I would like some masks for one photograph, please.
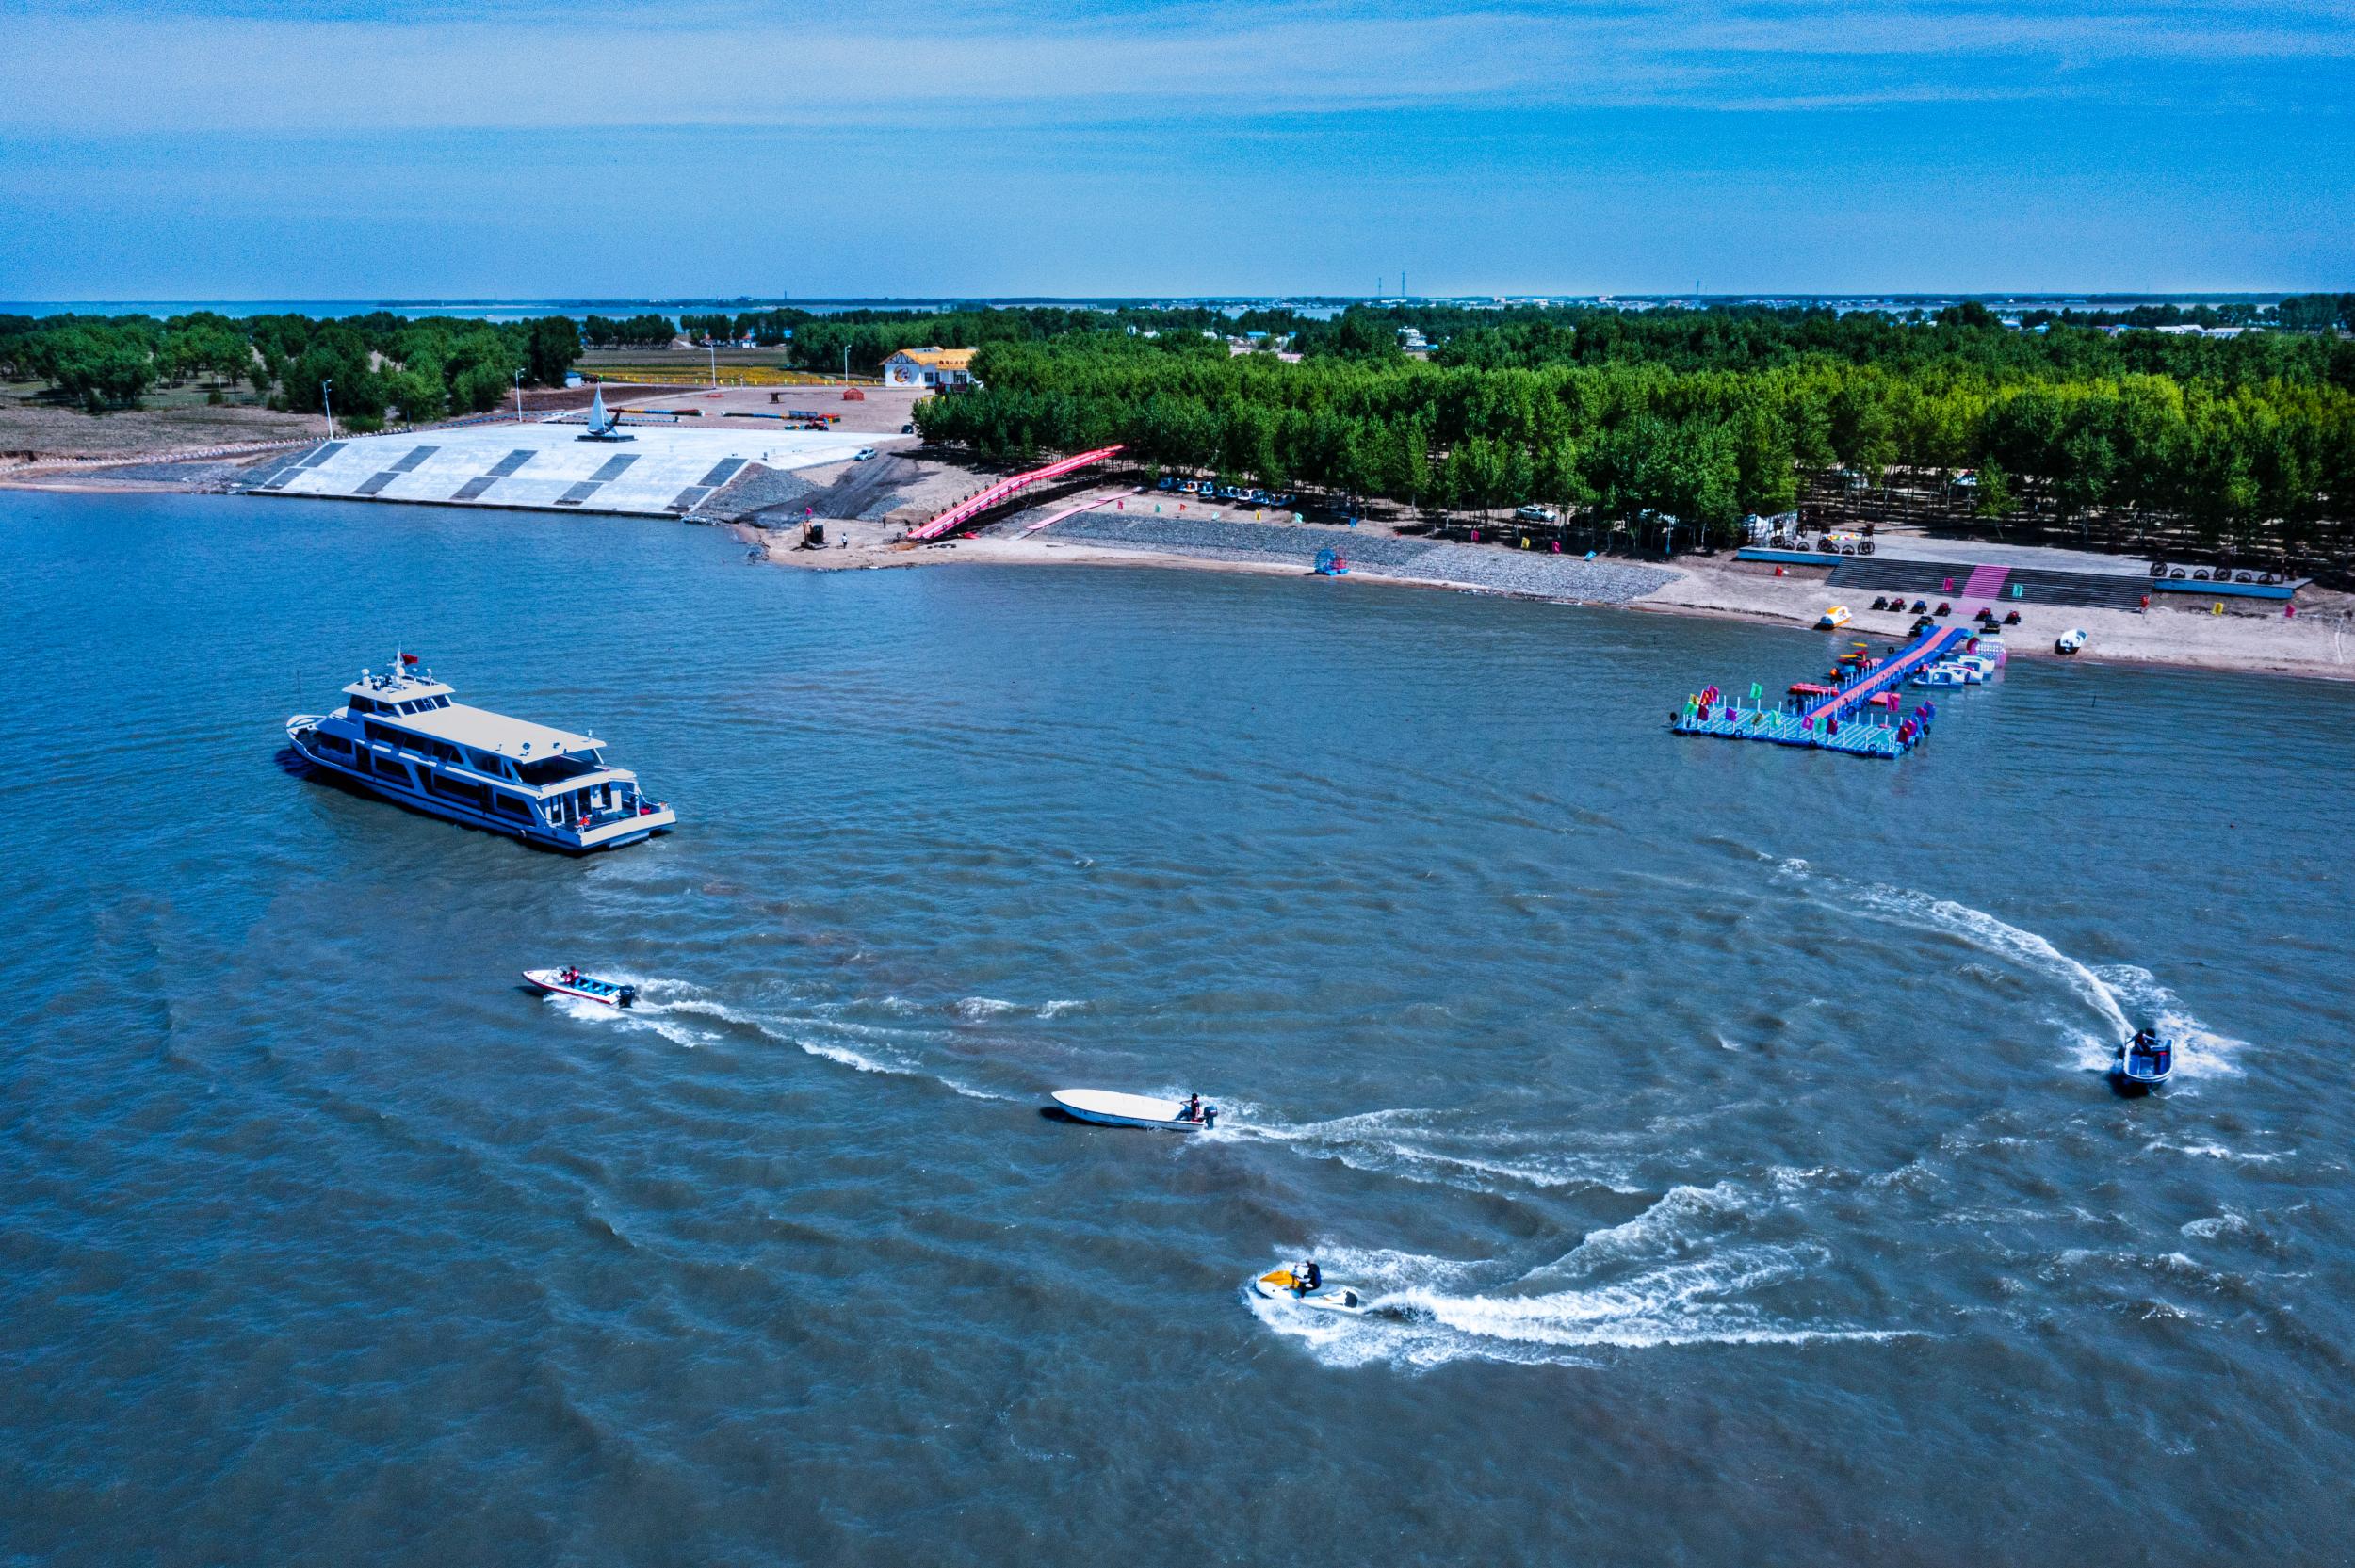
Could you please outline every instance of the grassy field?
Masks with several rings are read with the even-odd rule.
[[[156,454],[323,434],[323,422],[317,417],[271,412],[246,394],[218,407],[207,403],[208,387],[200,384],[154,388],[145,396],[143,408],[90,415],[74,407],[32,400],[47,388],[37,382],[0,381],[0,455],[33,454],[41,457],[80,458],[122,457],[125,461]]]
[[[658,385],[710,385],[714,360],[709,350],[658,351],[600,350],[584,353],[577,367],[582,374],[607,380],[626,380]],[[717,370],[721,386],[767,387],[840,383],[840,376],[828,377],[785,367],[776,349],[723,348],[717,351]],[[857,376],[853,380],[875,385],[877,378]]]

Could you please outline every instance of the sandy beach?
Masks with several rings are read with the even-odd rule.
[[[1028,511],[976,538],[910,545],[894,523],[826,519],[828,549],[800,549],[800,530],[739,526],[739,533],[777,563],[803,570],[891,569],[961,564],[1156,567],[1285,575],[1307,575],[1319,550],[1330,546],[1351,558],[1351,573],[1335,585],[1389,584],[1580,604],[1607,604],[1649,613],[1717,617],[1806,630],[1834,603],[1850,608],[1849,635],[1901,641],[1914,622],[1910,612],[1873,611],[1871,594],[1829,588],[1822,572],[1798,568],[1785,574],[1726,556],[1681,556],[1671,561],[1584,560],[1481,545],[1436,544],[1379,531],[1273,524],[1214,513],[1190,514],[1186,531],[1163,527],[1173,517],[1145,519],[1113,508],[1145,504],[1129,488],[1108,488]],[[2089,634],[2081,660],[2355,680],[2355,596],[2310,587],[2299,593],[2294,618],[2272,602],[2226,600],[2223,614],[2198,595],[2163,596],[2147,611],[2006,601],[2022,618],[2005,636],[2014,656],[2057,658],[2054,641],[2070,629]],[[1956,593],[1957,615],[1970,612]]]

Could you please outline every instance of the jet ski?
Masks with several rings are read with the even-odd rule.
[[[539,969],[523,971],[523,977],[542,991],[624,1009],[635,1006],[639,994],[637,986],[598,979],[575,969]]]
[[[1070,1117],[1105,1125],[1147,1127],[1184,1131],[1209,1130],[1215,1123],[1216,1107],[1204,1103],[1199,1121],[1187,1117],[1187,1102],[1109,1091],[1082,1090],[1053,1091],[1051,1097]]]
[[[2145,1028],[2118,1047],[2112,1070],[2113,1080],[2122,1093],[2144,1094],[2166,1084],[2174,1071],[2175,1043]]]
[[[1263,1275],[1254,1281],[1251,1287],[1258,1295],[1268,1300],[1288,1301],[1299,1306],[1350,1316],[1363,1315],[1368,1309],[1366,1298],[1357,1288],[1323,1279],[1317,1289],[1305,1289],[1301,1278],[1289,1269],[1282,1269]]]

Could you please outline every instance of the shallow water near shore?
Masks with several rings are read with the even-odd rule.
[[[753,565],[724,533],[663,525],[222,497],[0,496],[18,708],[0,748],[25,827],[4,870],[17,1019],[0,1095],[0,1553],[31,1560],[1260,1561],[1303,1540],[1340,1561],[2340,1560],[2354,1447],[2347,1045],[2355,1029],[2345,825],[2355,764],[2355,693],[2331,684],[2020,662],[1994,689],[1950,693],[1930,744],[1898,765],[1669,736],[1683,693],[1820,673],[1828,639],[1735,624],[1327,581],[1145,570],[797,573]],[[596,733],[682,816],[674,835],[581,862],[541,854],[295,776],[280,727],[400,645],[484,706]],[[1060,1123],[1039,1110],[1060,1086],[1202,1092],[1225,1109],[1215,1132],[1186,1138]],[[1245,1296],[1252,1276],[1309,1251],[1378,1309],[1340,1322]],[[2185,1044],[2169,1093],[2122,1101],[2101,1076],[2110,1043],[2149,1020]],[[529,995],[518,971],[569,962],[645,988],[636,1013]]]

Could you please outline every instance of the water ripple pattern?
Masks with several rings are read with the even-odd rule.
[[[18,699],[1,741],[20,832],[5,862],[11,1047],[0,1056],[0,1560],[34,1562],[1250,1562],[1300,1547],[1356,1562],[2321,1561],[2344,1559],[2355,1257],[2347,780],[2355,776],[2355,699],[2337,687],[2016,662],[1999,697],[1957,696],[1930,750],[1894,770],[1812,753],[1677,744],[1662,721],[1699,671],[1808,670],[1830,639],[1587,606],[1165,570],[780,573],[709,528],[316,502],[0,493],[12,601],[0,638]],[[485,705],[598,735],[682,814],[676,834],[591,861],[556,859],[297,776],[278,727],[403,646]],[[1090,1127],[1042,1114],[1051,1090],[1080,1085],[1213,1100],[1216,1129],[1184,1136]],[[2122,1101],[2101,1072],[2120,1037],[2149,1021],[2184,1043],[2168,1094]],[[1249,1291],[1256,1275],[1311,1254],[1369,1310],[1337,1317]],[[521,970],[571,962],[642,987],[630,1011],[537,994]]]

